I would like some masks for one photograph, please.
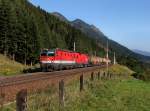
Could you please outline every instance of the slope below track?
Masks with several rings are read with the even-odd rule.
[[[101,69],[105,67],[106,66],[94,66],[96,67],[91,67],[75,69],[71,70],[58,71],[52,72],[44,72],[29,74],[24,75],[14,76],[3,78],[0,82],[0,95],[6,95],[3,98],[4,102],[12,101],[16,98],[16,94],[21,90],[23,89],[27,89],[29,93],[30,92],[31,92],[43,89],[51,85],[57,85],[59,81],[63,79],[66,82],[72,80],[72,79],[74,76],[78,76],[82,74],[87,75],[92,73],[93,72],[95,73],[100,72]]]

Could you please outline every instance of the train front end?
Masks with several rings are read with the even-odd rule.
[[[48,69],[53,69],[50,67],[52,67],[54,62],[55,56],[55,50],[42,50],[40,56],[40,66],[42,71],[48,71]]]

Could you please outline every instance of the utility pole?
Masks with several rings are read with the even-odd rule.
[[[109,48],[108,39],[107,41],[107,47],[106,52],[107,50],[106,59],[107,71],[108,74],[108,62],[109,56],[108,51],[109,53]]]
[[[74,41],[74,53],[76,50],[76,45]]]
[[[95,57],[97,54],[95,50],[95,52]]]
[[[114,51],[114,66],[116,63],[116,55]]]
[[[109,49],[108,43],[108,39],[107,41],[107,53],[106,57],[108,60],[109,56],[108,54],[109,50],[108,47]]]

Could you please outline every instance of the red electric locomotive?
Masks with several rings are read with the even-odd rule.
[[[79,67],[83,67],[87,66],[89,62],[89,58],[88,55],[79,53],[78,52],[74,52],[60,49],[46,50],[48,49],[44,50],[41,51],[40,60],[41,69],[44,71],[57,70],[73,68]]]

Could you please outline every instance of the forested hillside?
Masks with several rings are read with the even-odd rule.
[[[73,43],[76,42],[76,49],[77,51],[87,53],[91,55],[96,53],[95,52],[96,50],[97,54],[98,55],[104,57],[105,55],[105,51],[106,47],[103,47],[106,45],[106,41],[99,40],[102,42],[99,42],[95,39],[82,32],[82,31],[74,27],[70,24],[66,22],[61,20],[57,17],[45,11],[39,7],[34,6],[26,0],[0,0],[0,53],[1,53],[17,61],[25,64],[38,63],[38,59],[40,51],[43,48],[61,48],[71,50],[73,49]],[[109,51],[110,57],[111,59],[114,51],[117,53],[117,61],[121,64],[123,64],[128,66],[139,74],[143,74],[145,69],[145,64],[139,61],[139,55],[134,54],[133,52],[126,48],[113,41],[109,46]]]
[[[0,30],[1,28],[0,35],[0,52],[10,56],[16,60],[22,63],[28,63],[28,64],[32,62],[35,63],[37,62],[41,47],[42,48],[57,48],[55,47],[72,50],[73,48],[73,42],[76,42],[76,50],[82,52],[93,54],[95,50],[100,50],[99,55],[100,55],[104,56],[104,52],[102,48],[96,46],[95,40],[91,39],[87,39],[87,36],[80,31],[72,27],[68,24],[59,20],[59,19],[38,7],[37,8],[30,3],[26,0],[0,0]]]

